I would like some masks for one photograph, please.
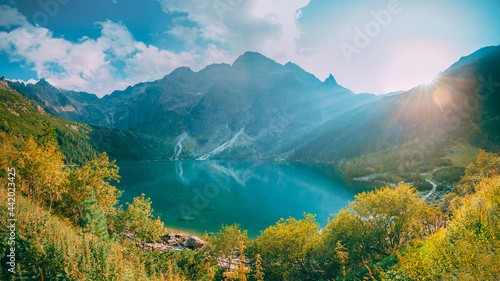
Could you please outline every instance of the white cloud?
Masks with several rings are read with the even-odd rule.
[[[229,55],[211,45],[205,50],[199,52],[187,51],[177,53],[165,50],[161,50],[154,46],[135,41],[132,35],[125,25],[111,21],[97,22],[96,26],[101,27],[101,36],[95,40],[85,37],[76,42],[72,42],[62,38],[56,38],[50,30],[40,27],[36,27],[28,23],[25,18],[11,17],[9,21],[6,20],[2,23],[6,26],[18,26],[8,32],[0,32],[0,51],[6,53],[11,61],[16,61],[24,64],[31,69],[37,72],[38,78],[44,78],[52,84],[58,87],[89,92],[102,96],[118,89],[123,89],[129,85],[161,78],[176,68],[182,66],[190,66],[198,70],[210,63],[223,61]],[[113,66],[113,62],[122,62],[124,69],[117,69]],[[18,14],[17,10],[11,8],[10,14]],[[9,10],[1,5],[2,9]]]
[[[187,13],[187,19],[198,24],[199,31],[199,37],[210,42],[226,44],[230,49],[231,54],[235,56],[249,50],[261,52],[263,54],[281,62],[285,62],[298,55],[296,51],[296,40],[300,35],[297,19],[301,16],[300,9],[308,5],[309,0],[209,0],[201,2],[194,0],[158,0],[166,12],[180,12]],[[175,33],[178,27],[174,27],[172,33]]]
[[[202,2],[193,0],[173,1],[159,0],[166,12],[182,12],[187,14],[187,18],[180,17],[174,21],[175,26],[166,32],[185,42],[185,51],[179,52],[159,49],[155,46],[136,41],[126,26],[120,22],[106,21],[96,22],[95,26],[101,29],[101,36],[95,40],[84,36],[77,42],[55,37],[51,31],[45,28],[31,25],[15,8],[0,5],[0,11],[5,11],[8,17],[0,19],[0,25],[13,30],[0,32],[0,52],[6,53],[11,61],[17,61],[37,72],[38,78],[43,78],[58,87],[90,92],[100,96],[136,83],[159,79],[179,66],[190,66],[195,72],[212,63],[231,62],[245,51],[250,50],[260,52],[282,63],[289,61],[298,56],[296,42],[300,35],[297,20],[301,15],[300,9],[308,4],[310,0],[246,0],[210,0]],[[197,23],[197,27],[186,27],[182,25],[187,20]],[[207,46],[202,49],[196,44],[200,39]],[[121,65],[119,70],[115,65]]]
[[[54,38],[52,32],[45,28],[31,26],[26,22],[23,27],[19,27],[8,32],[0,32],[0,50],[6,53],[13,60],[24,62],[33,70],[37,72],[38,78],[45,78],[56,86],[70,89],[99,92],[95,86],[106,81],[101,79],[110,78],[110,69],[106,61],[106,55],[101,47],[96,41],[85,38],[76,43],[60,38]],[[109,85],[106,90],[110,90],[115,85]]]
[[[199,36],[199,29],[196,27],[187,27],[180,25],[178,25],[173,28],[167,31],[166,33],[174,36],[178,39],[184,42],[186,47],[189,48],[195,48],[195,44],[194,44],[196,40]]]
[[[134,46],[135,42],[132,35],[129,31],[126,26],[121,23],[115,23],[109,20],[102,22],[97,22],[95,25],[102,28],[101,33],[101,37],[97,39],[98,44],[106,51],[112,53],[114,56],[123,57],[129,56],[135,50]]]
[[[142,42],[138,42],[134,45],[137,52],[134,56],[127,61],[127,70],[129,77],[133,77],[134,80],[151,80],[160,78],[165,74],[169,72],[178,66],[185,65],[194,65],[198,56],[195,54],[183,52],[178,54],[165,50],[160,50],[154,46],[148,46]]]
[[[11,7],[6,5],[0,5],[0,27],[4,27],[9,29],[13,26],[23,25],[26,21],[26,17],[19,13],[17,9]]]
[[[38,81],[34,79],[30,79],[27,81],[26,81],[19,79],[8,79],[9,81],[22,83],[26,85],[29,84],[36,84]]]

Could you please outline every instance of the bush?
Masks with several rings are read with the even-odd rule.
[[[223,261],[227,264],[224,268],[225,271],[229,271],[231,263],[238,258],[239,254],[239,242],[238,238],[241,232],[242,237],[242,241],[245,243],[248,239],[247,231],[241,231],[239,224],[235,224],[231,225],[223,225],[221,230],[217,234],[213,235],[205,235],[205,239],[208,243],[205,247],[205,253],[211,257],[216,258],[216,262]]]
[[[500,261],[497,257],[500,250],[500,239],[498,235],[500,228],[500,176],[493,176],[490,178],[486,178],[476,184],[477,193],[462,198],[462,205],[455,212],[451,221],[446,228],[426,239],[402,251],[398,263],[392,270],[387,272],[384,280],[393,280],[397,277],[402,280],[496,280],[500,274]]]
[[[116,216],[111,220],[113,223],[113,229],[120,234],[127,232],[129,232],[135,235],[135,237],[147,242],[158,242],[165,233],[165,228],[163,223],[159,217],[155,218],[154,211],[151,207],[151,200],[143,194],[141,196],[133,199],[133,204],[127,203],[127,210],[124,211],[121,207],[117,210]]]
[[[433,188],[433,185],[427,181],[425,177],[418,173],[414,173],[406,180],[410,182],[411,182],[413,186],[417,188],[420,191],[424,191],[429,190]]]
[[[391,183],[396,183],[404,180],[403,179],[401,176],[393,174],[387,173],[381,173],[383,174],[378,174],[376,177],[376,179],[384,182]]]
[[[312,277],[315,273],[313,269],[314,263],[311,255],[317,245],[317,240],[319,236],[319,223],[316,222],[315,215],[308,214],[304,214],[304,218],[300,220],[294,218],[282,219],[262,232],[260,236],[249,247],[247,256],[254,257],[259,253],[262,258],[262,266],[264,275],[266,280],[305,280],[305,277]]]
[[[336,280],[344,275],[342,268],[343,262],[348,271],[357,272],[365,268],[365,261],[374,261],[381,260],[393,253],[396,249],[428,234],[432,231],[431,226],[436,226],[440,224],[441,219],[437,208],[426,204],[424,200],[419,198],[416,190],[412,186],[401,183],[395,188],[387,187],[371,192],[366,192],[356,195],[356,200],[349,204],[348,208],[335,215],[321,234],[321,241],[318,250],[318,261],[325,274],[324,278]],[[339,254],[339,244],[345,248],[344,261]]]
[[[448,167],[440,169],[436,171],[432,174],[432,177],[436,182],[448,184],[453,184],[459,181],[465,174],[466,167],[453,166],[452,167]]]

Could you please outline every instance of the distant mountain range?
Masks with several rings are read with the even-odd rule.
[[[273,159],[312,161],[332,161],[378,151],[419,138],[440,134],[465,138],[479,147],[496,149],[500,134],[498,88],[500,80],[500,47],[487,47],[461,59],[438,77],[434,85],[423,85],[406,92],[379,96],[368,94],[356,94],[338,84],[332,75],[323,82],[293,63],[280,64],[255,52],[248,52],[241,56],[232,64],[213,64],[198,72],[185,67],[178,68],[158,81],[141,83],[98,99],[94,94],[58,89],[42,79],[35,85],[8,81],[8,86],[41,105],[45,111],[66,119],[92,125],[93,130],[89,134],[96,147],[121,161],[199,159]]]

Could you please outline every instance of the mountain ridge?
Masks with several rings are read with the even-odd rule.
[[[141,134],[160,139],[173,149],[182,146],[184,151],[178,152],[170,158],[196,159],[210,154],[212,158],[246,158],[259,159],[273,157],[305,141],[306,134],[341,112],[380,98],[373,95],[356,95],[351,91],[339,85],[331,75],[324,83],[292,62],[283,65],[256,52],[246,52],[235,60],[232,64],[212,64],[197,72],[187,67],[180,67],[156,81],[140,83],[97,99],[88,94],[57,89],[44,80],[32,86],[15,85],[19,91],[41,101],[42,106],[55,115],[101,127],[122,130],[131,130]],[[230,140],[231,146],[223,146]],[[225,151],[220,151],[220,147],[226,147]],[[179,138],[185,144],[178,143]]]
[[[351,157],[380,150],[392,146],[390,139],[398,139],[404,142],[413,140],[415,133],[408,133],[408,127],[425,135],[430,131],[410,117],[425,114],[439,120],[439,107],[435,105],[432,95],[424,92],[423,86],[418,86],[406,92],[390,95],[356,94],[338,84],[333,75],[322,81],[296,64],[289,62],[283,65],[256,52],[246,52],[230,64],[212,64],[196,72],[187,67],[180,67],[156,81],[139,83],[100,98],[91,94],[57,89],[44,80],[32,86],[10,83],[20,92],[38,101],[47,111],[67,119],[86,123],[109,130],[126,130],[166,146],[171,153],[170,159],[196,159],[200,158],[221,159],[280,159],[316,161],[329,161],[343,157]],[[493,47],[462,58],[442,74],[437,81],[442,84],[446,77],[453,77],[453,73],[469,73],[475,64],[487,65],[488,58],[494,57],[499,47]],[[422,107],[409,105],[425,102],[433,106]],[[319,148],[313,153],[305,152],[315,146]],[[391,114],[401,118],[390,118]],[[463,88],[461,92],[472,90]]]

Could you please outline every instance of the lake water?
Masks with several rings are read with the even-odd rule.
[[[223,224],[237,223],[247,230],[250,237],[256,237],[261,231],[274,224],[281,218],[294,217],[298,219],[305,213],[317,214],[317,220],[324,228],[330,214],[336,213],[354,199],[354,192],[340,178],[327,174],[325,168],[315,165],[295,164],[291,165],[269,162],[245,161],[179,161],[175,162],[159,162],[119,164],[121,179],[117,186],[122,191],[121,204],[132,201],[143,193],[152,200],[153,209],[159,214],[167,227],[202,234],[206,232],[218,232]]]

